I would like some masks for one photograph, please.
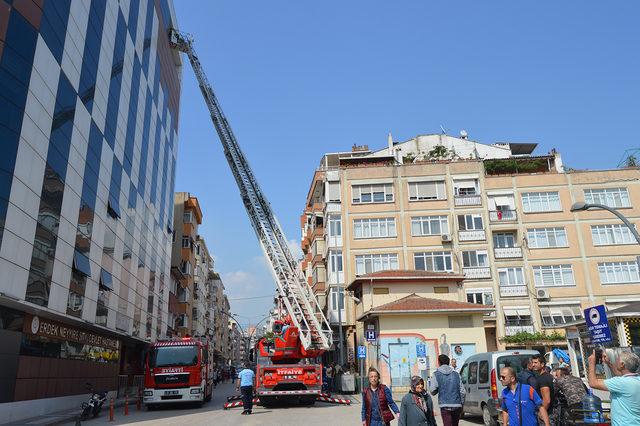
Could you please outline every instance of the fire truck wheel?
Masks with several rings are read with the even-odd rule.
[[[300,397],[299,401],[300,405],[314,405],[316,401],[316,397],[314,396],[309,396],[305,397]]]

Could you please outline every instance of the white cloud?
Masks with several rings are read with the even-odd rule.
[[[289,239],[288,242],[289,248],[294,258],[299,260],[303,257],[303,253],[299,242],[294,239]]]

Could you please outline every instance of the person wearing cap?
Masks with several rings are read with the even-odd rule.
[[[434,415],[432,398],[425,390],[425,384],[423,378],[419,376],[413,376],[411,379],[411,387],[409,392],[403,397],[400,408],[399,426],[436,426],[436,421]]]

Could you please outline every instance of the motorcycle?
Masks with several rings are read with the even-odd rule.
[[[88,402],[83,402],[81,406],[82,407],[82,411],[80,416],[81,420],[85,420],[89,418],[89,416],[97,417],[101,410],[103,405],[107,398],[107,392],[95,392],[91,384],[87,382],[87,389],[91,392],[91,396]]]

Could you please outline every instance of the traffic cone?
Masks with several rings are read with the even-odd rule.
[[[127,416],[129,415],[128,399],[128,395],[126,394],[125,394],[124,411],[124,415]]]
[[[114,398],[112,397],[110,401],[109,412],[109,420],[110,422],[114,421]]]

